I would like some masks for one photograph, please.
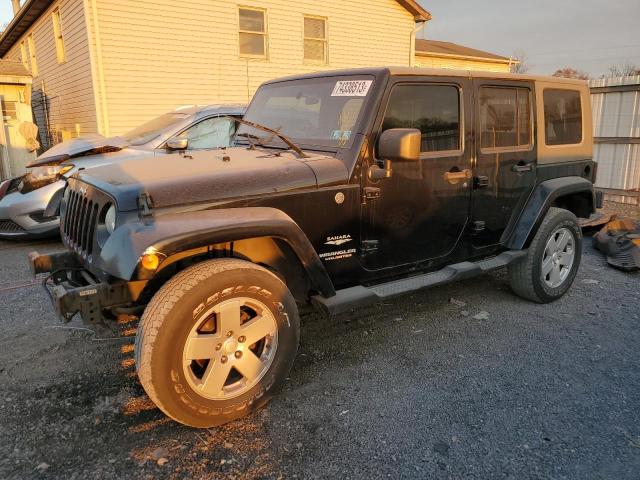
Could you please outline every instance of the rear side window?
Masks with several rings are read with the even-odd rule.
[[[421,152],[428,153],[461,150],[460,115],[460,92],[456,86],[438,85],[401,85],[393,88],[383,123],[383,131],[392,128],[415,128],[420,130],[422,135]]]
[[[546,141],[546,145],[568,145],[581,143],[582,139],[582,114],[580,94],[578,91],[554,89],[545,89],[543,94],[544,98],[544,110]]]
[[[480,92],[480,115],[481,145],[482,149],[512,148],[516,149],[531,145],[531,102],[529,90],[524,88],[481,87]]]

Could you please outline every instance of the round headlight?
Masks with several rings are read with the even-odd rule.
[[[111,205],[107,212],[105,216],[105,226],[109,234],[113,233],[115,229],[116,217],[116,210],[115,205]]]

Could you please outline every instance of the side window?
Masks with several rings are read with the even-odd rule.
[[[568,145],[581,143],[582,139],[582,114],[580,92],[576,91],[555,89],[545,89],[543,94],[544,100],[544,111],[546,139],[546,145]]]
[[[197,123],[180,134],[177,138],[186,138],[188,141],[188,150],[213,149],[229,146],[235,134],[236,124],[237,123],[228,118],[210,118]]]
[[[441,85],[401,85],[393,88],[389,101],[383,124],[383,131],[392,128],[415,128],[420,130],[422,134],[421,152],[428,153],[461,150],[460,105],[460,92],[457,86]]]
[[[531,145],[531,97],[528,89],[521,88],[481,87],[480,92],[480,125],[481,149],[512,148],[517,149]]]

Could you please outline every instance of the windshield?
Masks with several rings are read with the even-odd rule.
[[[157,117],[137,127],[121,136],[129,145],[138,146],[145,144],[155,139],[167,130],[167,129],[188,118],[191,115],[184,113],[172,112]]]
[[[313,78],[288,81],[263,86],[256,93],[245,115],[246,120],[269,127],[288,137],[295,143],[299,145],[334,147],[350,147],[374,77],[362,76]],[[260,137],[270,144],[278,143],[283,144],[281,140],[264,132],[242,124],[237,133],[243,143],[247,135]]]

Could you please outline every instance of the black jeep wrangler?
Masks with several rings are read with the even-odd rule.
[[[533,302],[552,302],[568,292],[580,264],[582,240],[576,217],[588,217],[596,208],[589,94],[586,82],[553,78],[401,68],[381,68],[319,73],[270,81],[259,88],[238,130],[235,147],[220,151],[182,152],[79,172],[69,182],[61,207],[61,234],[68,251],[51,255],[30,254],[33,273],[48,273],[46,285],[59,315],[66,322],[78,312],[86,322],[105,322],[123,315],[140,316],[135,348],[137,373],[147,393],[165,414],[189,426],[211,427],[244,415],[264,405],[290,371],[299,343],[299,306],[310,305],[332,314],[368,305],[381,299],[508,266],[513,292]]]

